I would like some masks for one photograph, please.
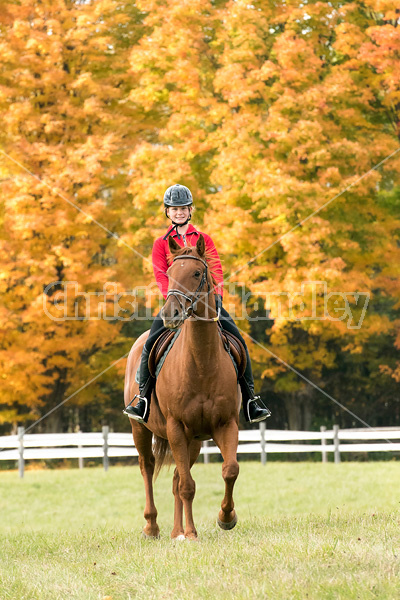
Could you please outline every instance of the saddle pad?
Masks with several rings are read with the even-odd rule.
[[[164,350],[162,356],[160,353],[160,357],[157,361],[156,366],[155,377],[157,378],[166,359],[168,355],[179,335],[181,331],[180,329],[176,331],[176,332],[165,351]]]
[[[180,328],[179,330],[167,330],[161,333],[154,344],[150,352],[148,364],[150,373],[152,377],[156,377],[161,368],[166,356],[170,350],[172,346],[180,332]],[[159,362],[161,364],[159,367]]]
[[[220,334],[222,338],[225,348],[230,355],[237,371],[238,378],[242,377],[246,368],[247,362],[246,352],[242,343],[238,338],[229,332],[225,330],[220,329]]]
[[[152,377],[156,378],[158,375],[168,354],[176,340],[181,330],[168,330],[163,332],[156,341],[151,349],[148,361],[149,370]],[[136,373],[135,380],[139,385],[139,375],[140,363]]]

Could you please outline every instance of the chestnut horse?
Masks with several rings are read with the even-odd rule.
[[[144,481],[146,497],[144,516],[147,522],[143,530],[145,537],[160,537],[153,495],[153,476],[163,464],[169,445],[176,465],[173,478],[173,492],[175,499],[174,525],[171,535],[173,539],[196,539],[197,535],[192,512],[192,506],[195,493],[195,484],[190,471],[200,452],[202,441],[213,439],[219,448],[223,457],[222,474],[225,484],[225,492],[218,518],[218,524],[223,529],[232,529],[237,521],[233,499],[233,489],[239,470],[237,459],[238,431],[238,416],[241,398],[235,369],[219,335],[212,278],[206,259],[204,237],[200,236],[196,246],[181,248],[170,236],[169,245],[173,261],[168,271],[170,284],[167,299],[162,311],[163,324],[169,328],[181,328],[180,333],[170,351],[158,376],[152,398],[149,418],[146,425],[131,420],[134,442],[139,454],[139,464]],[[125,406],[139,390],[134,376],[138,367],[143,346],[148,336],[146,331],[133,345],[128,358],[125,379]],[[183,526],[183,510],[185,514],[185,530]],[[153,434],[155,439],[154,449],[152,442]]]

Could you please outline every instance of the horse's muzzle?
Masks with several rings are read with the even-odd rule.
[[[176,320],[163,319],[164,328],[165,327],[168,329],[174,329],[178,328],[183,324],[184,320],[182,319],[178,321]]]
[[[165,314],[163,310],[161,310],[160,315],[163,321],[164,327],[168,328],[169,329],[174,329],[179,327],[183,324],[185,320],[185,316],[181,312],[176,309],[175,308],[174,315],[170,316]]]

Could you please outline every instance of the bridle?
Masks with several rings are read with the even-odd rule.
[[[187,259],[196,260],[200,262],[204,265],[205,269],[198,287],[191,297],[180,290],[176,289],[170,289],[167,294],[167,301],[170,296],[174,296],[178,302],[182,311],[183,319],[185,320],[189,317],[193,317],[197,320],[212,322],[218,321],[220,317],[220,309],[218,307],[217,316],[213,318],[200,317],[194,313],[197,307],[197,303],[200,297],[200,292],[206,282],[207,284],[207,295],[209,295],[212,290],[208,281],[207,274],[208,276],[208,264],[202,259],[194,256],[186,255],[179,255],[174,258],[172,262],[182,259]],[[186,309],[181,301],[181,297],[190,303]]]

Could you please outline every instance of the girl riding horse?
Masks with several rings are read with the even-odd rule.
[[[155,240],[152,253],[153,268],[157,283],[163,296],[167,298],[168,286],[168,278],[167,271],[169,267],[168,260],[169,256],[168,237],[172,236],[181,247],[188,246],[195,246],[201,234],[193,225],[189,224],[192,215],[193,205],[192,194],[188,188],[179,184],[174,184],[166,190],[164,197],[164,207],[166,216],[172,221],[172,227],[167,231],[166,235]],[[218,253],[211,237],[203,233],[207,253],[212,263],[212,273],[217,285],[215,287],[215,300],[222,328],[236,336],[241,342],[245,348],[247,361],[245,372],[239,379],[242,395],[244,416],[247,422],[254,423],[264,420],[271,414],[268,408],[262,408],[256,403],[261,398],[255,395],[254,388],[254,382],[249,353],[245,342],[232,318],[222,305],[223,285],[223,275],[222,268]],[[153,321],[149,335],[143,348],[138,375],[139,379],[139,395],[135,396],[132,401],[138,398],[138,403],[133,407],[131,402],[123,412],[136,421],[146,423],[149,416],[151,392],[153,381],[149,371],[148,360],[150,352],[156,340],[166,330],[160,312]]]

